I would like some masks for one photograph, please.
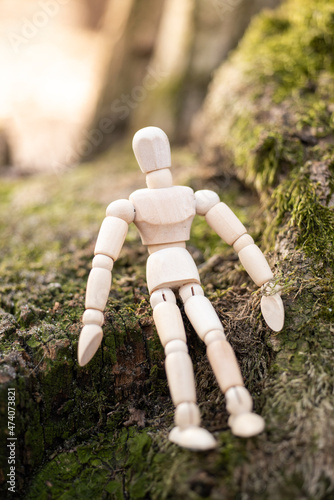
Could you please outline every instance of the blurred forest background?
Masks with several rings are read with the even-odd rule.
[[[0,0],[0,475],[0,497],[24,499],[201,500],[332,500],[334,496],[334,211],[334,0],[73,0]],[[203,455],[178,448],[167,440],[174,412],[165,377],[164,352],[156,333],[145,280],[147,252],[132,224],[113,274],[113,282],[106,308],[103,341],[92,361],[82,368],[77,364],[77,345],[84,305],[86,284],[98,231],[109,202],[126,197],[145,183],[130,147],[135,130],[150,125],[162,127],[171,139],[174,183],[189,185],[193,189],[212,189],[230,206],[265,253],[281,288],[286,312],[285,328],[276,335],[265,325],[260,313],[261,290],[252,283],[233,250],[212,233],[203,219],[195,216],[188,248],[197,263],[204,290],[217,311],[240,364],[245,383],[253,397],[255,411],[264,417],[266,430],[248,441],[231,435],[224,401],[207,360],[204,348],[181,309],[194,368],[203,426],[216,435],[219,448]],[[8,491],[8,388],[15,388],[16,496]]]
[[[175,141],[184,142],[188,137],[192,119],[202,103],[213,72],[237,43],[254,14],[262,8],[277,5],[279,0],[150,0],[2,0],[0,7],[0,62],[1,66],[0,97],[0,166],[5,167],[11,165],[25,172],[58,170],[74,165],[108,147],[127,129],[133,131],[149,124],[159,126]]]

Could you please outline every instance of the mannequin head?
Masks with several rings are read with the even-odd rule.
[[[167,136],[160,128],[154,127],[147,127],[138,131],[133,138],[133,150],[136,158],[141,169],[146,175],[146,180],[148,188],[153,188],[172,187],[172,176],[170,171],[171,161],[171,157],[169,141]]]

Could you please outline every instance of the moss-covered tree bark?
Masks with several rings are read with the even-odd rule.
[[[238,357],[247,386],[254,397],[255,409],[266,419],[266,432],[248,441],[230,435],[224,401],[207,362],[204,349],[185,318],[189,346],[196,373],[198,396],[204,424],[219,440],[219,449],[202,455],[177,448],[165,439],[174,419],[164,373],[163,352],[154,329],[144,277],[146,254],[133,227],[130,231],[123,253],[115,268],[102,345],[93,361],[83,369],[77,366],[76,351],[86,283],[97,232],[107,204],[113,199],[125,197],[144,181],[128,153],[114,151],[95,162],[57,177],[4,180],[1,185],[1,337],[1,487],[7,493],[8,453],[7,388],[16,388],[16,470],[17,496],[26,498],[199,499],[331,499],[334,493],[333,344],[333,226],[332,191],[334,47],[334,2],[291,0],[278,11],[261,15],[251,26],[237,51],[216,75],[200,118],[196,122],[197,143],[201,143],[200,168],[187,149],[174,152],[176,179],[195,188],[213,188],[234,209],[268,257],[282,287],[287,316],[284,331],[274,335],[263,322],[259,310],[261,292],[253,285],[231,250],[199,219],[195,220],[190,249],[199,265],[204,290],[215,306]]]
[[[249,467],[246,490],[258,494],[264,490],[272,498],[329,498],[333,493],[334,468],[333,325],[334,215],[333,211],[334,165],[333,157],[334,107],[333,96],[334,72],[334,3],[319,1],[289,1],[273,14],[266,13],[255,20],[236,52],[216,75],[202,113],[195,126],[195,137],[201,138],[202,158],[218,171],[238,178],[246,185],[256,190],[262,207],[262,241],[275,255],[277,278],[285,289],[287,319],[284,331],[279,334],[266,336],[266,349],[273,352],[269,372],[264,385],[265,402],[262,413],[267,416],[267,431],[271,436],[258,458],[259,462]],[[256,486],[256,468],[261,479]],[[253,486],[249,480],[253,474]]]

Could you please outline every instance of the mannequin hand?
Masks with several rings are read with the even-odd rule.
[[[280,288],[272,282],[268,282],[263,285],[263,290],[264,294],[261,300],[261,308],[262,314],[267,324],[273,331],[278,332],[283,329],[284,321],[284,306],[282,300],[280,296]]]

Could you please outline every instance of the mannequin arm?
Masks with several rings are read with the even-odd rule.
[[[227,205],[219,201],[218,195],[211,191],[203,190],[195,193],[196,205],[196,210],[198,214],[205,215],[206,220],[211,228],[227,243],[233,246],[239,257],[240,261],[251,278],[258,287],[267,284],[269,285],[265,287],[267,292],[271,289],[270,283],[273,278],[273,274],[266,259],[258,246],[254,244],[254,241],[251,236],[247,234],[247,230],[241,222]],[[262,297],[261,304],[262,313],[268,325],[275,331],[281,331],[284,321],[284,307],[278,292],[271,295]]]
[[[94,251],[94,257],[91,270],[88,279],[86,292],[85,309],[82,320],[84,325],[80,335],[78,347],[78,361],[80,366],[83,366],[91,360],[101,343],[103,335],[102,327],[104,320],[103,312],[107,302],[110,289],[112,276],[111,272],[114,264],[118,257],[124,242],[128,229],[128,225],[134,220],[135,212],[134,208],[131,202],[127,200],[120,200],[110,204],[107,209],[106,214],[107,216],[102,223]]]

